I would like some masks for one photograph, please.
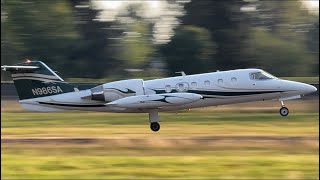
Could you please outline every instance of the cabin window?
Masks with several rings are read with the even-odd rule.
[[[231,78],[231,82],[235,84],[237,82],[237,78],[236,77],[232,77],[234,78]]]
[[[180,83],[182,84],[178,84],[178,91],[184,91],[184,84]]]
[[[168,94],[169,93],[173,90],[172,89],[170,85],[166,85],[168,86],[165,86],[165,90]]]
[[[197,83],[196,82],[192,82],[191,84],[191,88],[194,89],[198,88],[197,87]]]
[[[218,84],[221,85],[223,84],[223,80],[222,79],[218,79]]]
[[[189,85],[188,83],[178,83],[176,86],[177,91],[181,92],[186,91],[188,91]]]
[[[208,80],[207,80],[204,82],[205,86],[209,86],[210,85],[210,81]]]

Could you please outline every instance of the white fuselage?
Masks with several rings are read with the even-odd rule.
[[[159,111],[168,111],[230,104],[254,101],[275,99],[284,100],[298,98],[302,95],[317,91],[314,87],[307,84],[275,78],[263,79],[256,79],[252,75],[252,73],[263,71],[258,69],[241,69],[234,70],[192,75],[174,77],[144,81],[140,79],[120,81],[103,84],[99,88],[103,94],[104,101],[93,99],[93,90],[91,89],[50,96],[19,101],[25,109],[40,111],[80,110],[114,112],[148,112],[155,107]],[[151,99],[156,98],[155,93],[160,96],[175,95],[175,97],[169,97],[167,102],[163,99]],[[131,93],[126,93],[126,89],[135,90]],[[192,94],[200,95],[199,97]],[[121,98],[132,97],[125,99]]]

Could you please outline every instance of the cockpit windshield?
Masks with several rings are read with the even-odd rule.
[[[258,71],[260,72],[255,72],[250,74],[250,79],[257,80],[262,80],[273,79],[277,79],[276,77],[264,71]]]

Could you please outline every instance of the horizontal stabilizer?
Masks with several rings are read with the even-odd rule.
[[[41,68],[37,66],[11,66],[3,65],[5,66],[1,66],[1,69],[4,71],[12,71],[27,70],[35,70]]]

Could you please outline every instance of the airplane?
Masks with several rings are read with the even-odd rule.
[[[190,75],[181,72],[181,76],[157,79],[152,80],[134,79],[122,80],[103,84],[92,88],[81,90],[76,86],[66,82],[43,62],[26,60],[27,61],[10,66],[5,65],[0,67],[2,70],[10,72],[16,88],[19,98],[19,102],[24,109],[35,111],[47,112],[73,110],[97,111],[123,113],[149,113],[150,127],[152,131],[159,131],[160,127],[158,112],[173,111],[195,108],[223,105],[256,101],[278,99],[281,103],[280,114],[286,117],[289,113],[288,108],[284,105],[283,101],[300,98],[303,95],[317,91],[317,88],[308,84],[292,81],[280,79],[260,69],[241,69]]]

